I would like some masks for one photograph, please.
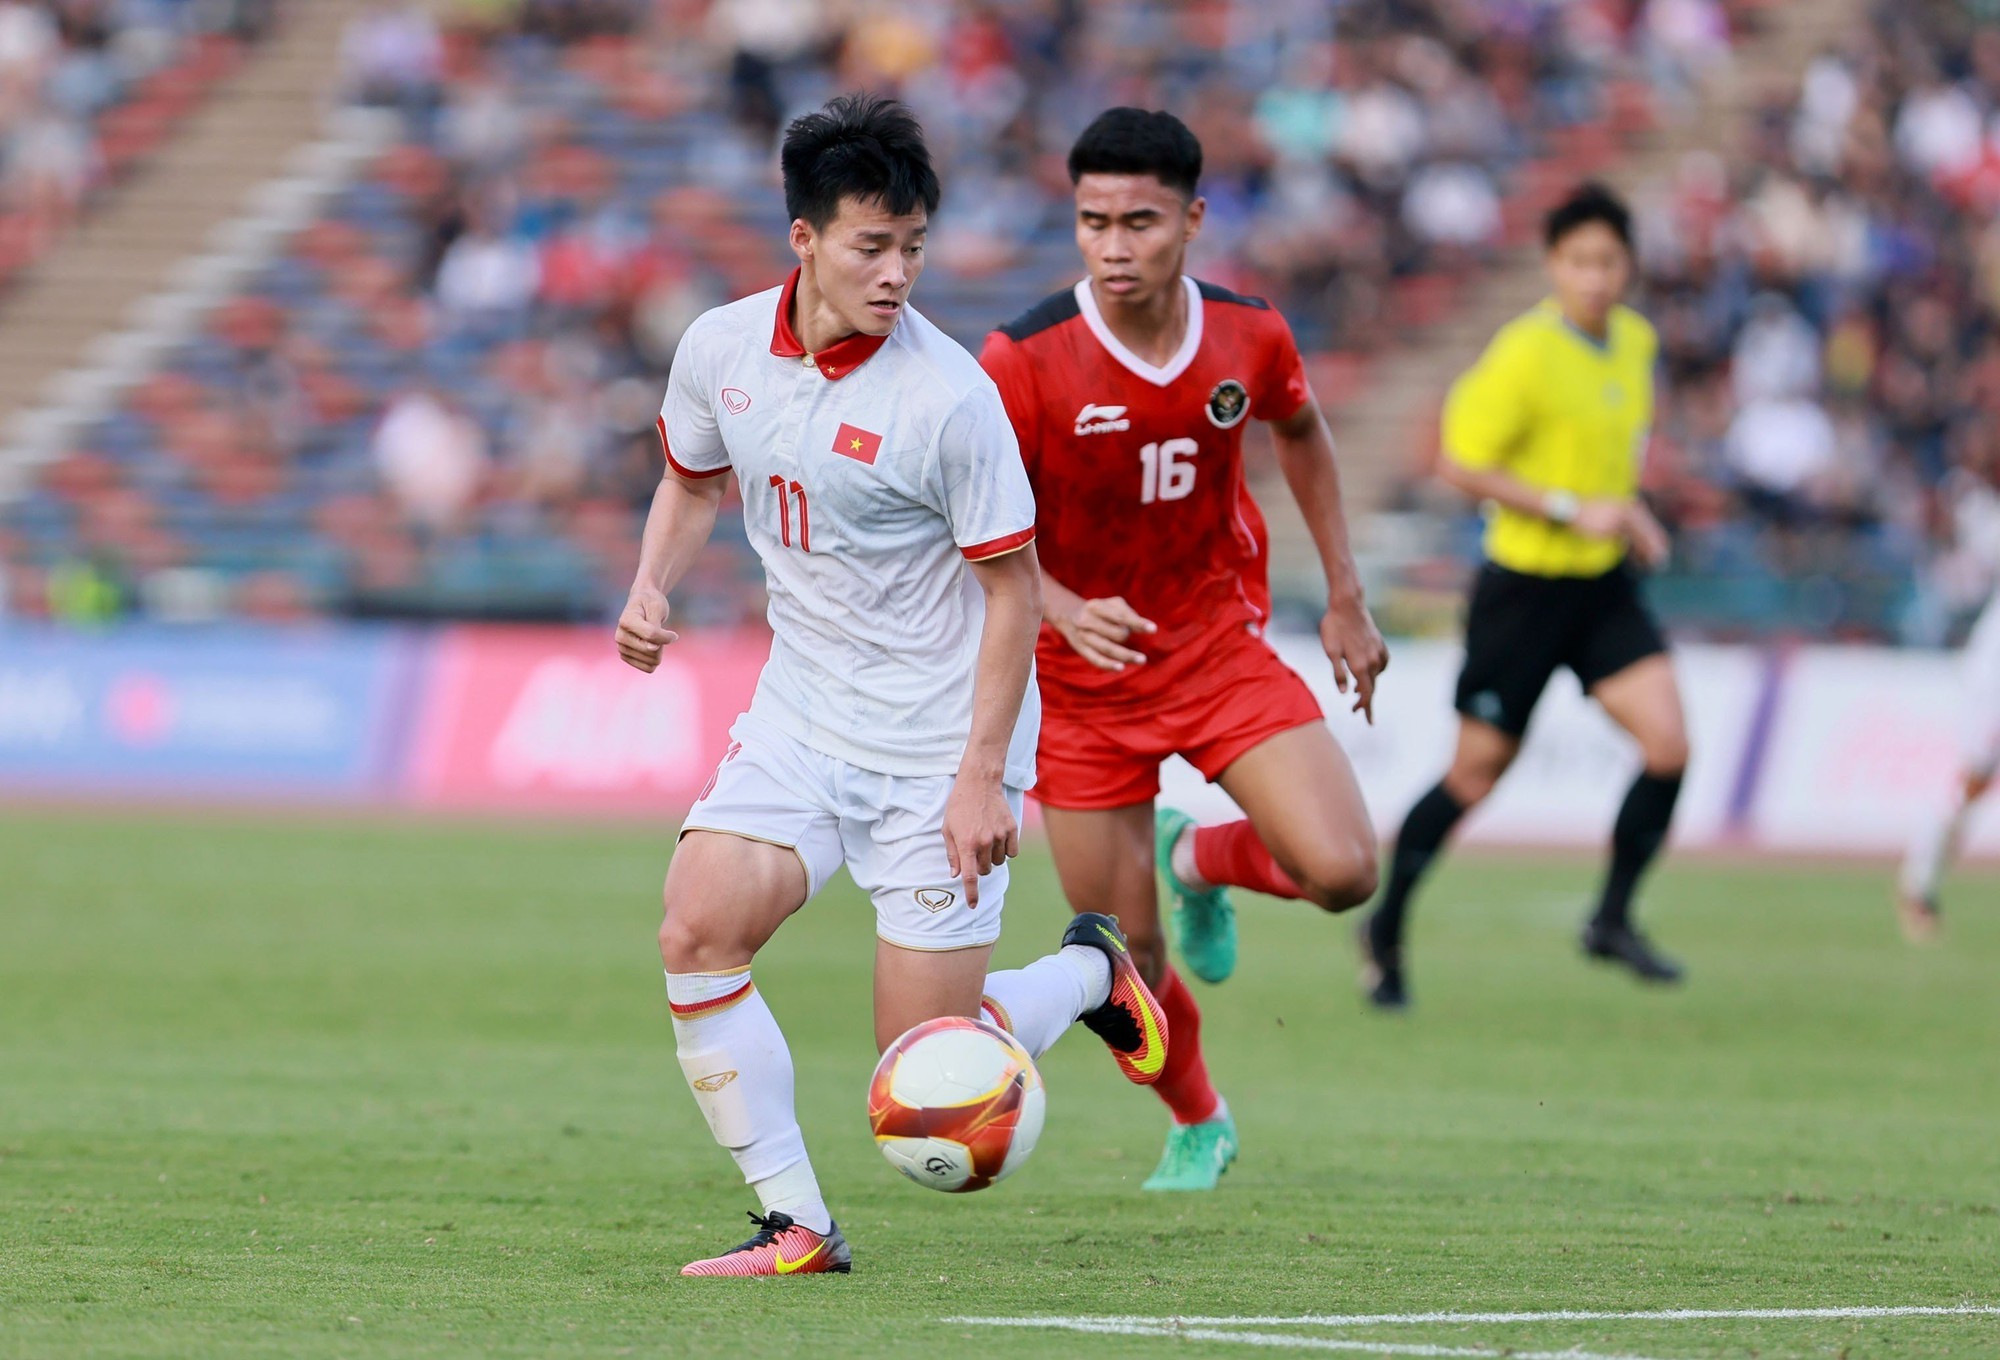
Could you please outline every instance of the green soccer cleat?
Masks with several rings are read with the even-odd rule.
[[[1172,919],[1179,950],[1191,973],[1208,984],[1222,983],[1233,974],[1237,957],[1237,936],[1234,910],[1225,887],[1217,886],[1197,891],[1181,881],[1172,868],[1172,849],[1185,829],[1193,825],[1193,819],[1177,809],[1161,807],[1156,810],[1156,861],[1174,899]]]
[[[1221,1176],[1238,1155],[1238,1138],[1233,1119],[1226,1111],[1197,1125],[1172,1125],[1159,1166],[1141,1188],[1150,1191],[1206,1191],[1215,1189]]]

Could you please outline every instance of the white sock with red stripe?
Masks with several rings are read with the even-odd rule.
[[[1081,1014],[1106,1004],[1111,986],[1111,962],[1101,950],[1081,945],[1066,945],[1055,954],[1038,959],[1024,968],[989,974],[984,985],[983,1010],[987,1017],[1014,1035],[1033,1057],[1041,1057]]]
[[[730,1152],[747,1182],[757,1191],[764,1213],[784,1212],[801,1225],[823,1234],[831,1230],[831,1219],[810,1164],[794,1109],[794,1068],[784,1036],[745,967],[720,973],[665,974],[680,1062],[696,1101],[718,1142]]]

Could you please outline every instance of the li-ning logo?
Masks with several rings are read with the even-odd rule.
[[[737,1070],[729,1070],[694,1080],[692,1084],[696,1090],[706,1093],[713,1093],[721,1090],[740,1075]]]
[[[934,913],[942,911],[951,906],[956,900],[955,894],[949,891],[929,888],[916,890],[914,896],[918,904],[927,910]]]
[[[1074,432],[1077,436],[1126,431],[1130,429],[1131,423],[1126,417],[1127,407],[1086,404],[1076,418]]]
[[[739,415],[751,405],[751,397],[742,390],[726,386],[721,392],[721,397],[726,410],[733,415]]]

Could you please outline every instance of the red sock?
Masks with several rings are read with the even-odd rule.
[[[1193,834],[1193,851],[1197,873],[1209,884],[1239,886],[1280,898],[1300,899],[1303,895],[1297,884],[1276,862],[1246,818],[1229,823],[1197,827]]]
[[[1214,1116],[1220,1105],[1220,1097],[1211,1084],[1200,1045],[1200,1013],[1194,999],[1177,973],[1170,968],[1153,990],[1167,1016],[1168,1050],[1163,1072],[1152,1088],[1169,1107],[1178,1124],[1196,1124]]]

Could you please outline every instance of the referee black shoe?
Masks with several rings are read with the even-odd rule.
[[[1404,981],[1400,948],[1378,949],[1373,937],[1369,918],[1357,923],[1356,943],[1361,962],[1361,983],[1365,999],[1373,1008],[1386,1012],[1401,1013],[1409,1008],[1410,1001]]]
[[[1659,953],[1642,934],[1630,926],[1592,920],[1585,925],[1581,935],[1581,947],[1588,957],[1621,965],[1643,980],[1664,984],[1679,983],[1685,972],[1679,964]]]

